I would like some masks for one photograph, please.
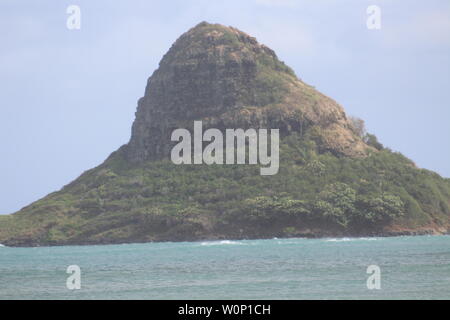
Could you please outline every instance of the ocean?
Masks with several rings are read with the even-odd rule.
[[[0,247],[0,299],[256,299],[450,299],[450,236],[405,236],[403,237],[369,238],[303,239],[299,238],[262,240],[182,242],[111,245],[20,248]],[[72,265],[78,266],[80,271],[80,289],[70,290],[66,284],[68,277],[67,268]],[[367,284],[369,277],[380,285],[378,290]],[[379,273],[367,273],[369,266],[377,266]]]

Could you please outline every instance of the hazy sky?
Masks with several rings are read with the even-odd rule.
[[[336,100],[351,114],[365,119],[369,131],[376,134],[385,145],[404,154],[415,161],[417,165],[450,177],[450,8],[449,0],[414,1],[398,0],[314,0],[186,1],[78,0],[64,1],[46,0],[34,1],[0,0],[0,213],[11,213],[51,192],[58,190],[85,171],[99,164],[113,151],[128,141],[137,101],[143,94],[146,82],[163,55],[181,34],[203,20],[237,27],[275,50],[280,58],[293,68],[300,78]],[[381,30],[368,30],[366,26],[368,5],[379,5],[382,16]],[[67,7],[73,3],[81,8],[81,30],[67,30]]]

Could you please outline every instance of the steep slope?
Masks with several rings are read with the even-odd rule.
[[[0,244],[20,246],[137,242],[149,241],[302,236],[386,235],[403,234],[444,233],[449,229],[450,206],[450,182],[436,174],[416,167],[412,162],[399,154],[383,148],[373,135],[360,136],[346,116],[342,107],[297,78],[292,70],[279,60],[273,51],[237,29],[203,22],[182,35],[172,46],[148,81],[144,96],[139,101],[130,142],[115,152],[101,165],[84,173],[77,179],[63,188],[9,216],[0,216]],[[171,132],[177,128],[192,128],[194,120],[202,120],[205,128],[279,128],[281,133],[279,174],[271,176],[259,176],[259,165],[173,165],[168,156],[173,145],[170,141]]]
[[[170,135],[175,128],[191,128],[194,120],[202,120],[206,128],[278,128],[285,136],[293,132],[301,132],[314,125],[321,127],[322,147],[335,153],[351,156],[365,156],[369,148],[351,131],[343,109],[335,102],[298,79],[292,70],[279,60],[272,50],[258,43],[256,39],[236,29],[215,24],[201,23],[182,35],[173,45],[161,61],[159,67],[149,79],[144,96],[139,101],[131,139],[125,156],[132,162],[140,162],[160,156],[167,156],[171,148]]]

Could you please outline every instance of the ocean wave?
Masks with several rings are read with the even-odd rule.
[[[379,240],[379,238],[372,238],[366,237],[363,237],[359,238],[337,238],[327,239],[324,241],[329,242],[341,242],[358,241],[372,241]]]
[[[352,241],[352,239],[348,238],[335,238],[331,239],[327,239],[324,241],[329,242],[343,242]]]
[[[289,245],[293,244],[297,245],[305,242],[300,240],[305,240],[303,239],[298,239],[296,240],[281,240],[276,242],[277,244],[282,245]]]
[[[199,245],[206,246],[211,246],[228,245],[244,245],[244,243],[237,241],[225,240],[221,240],[223,241],[213,241],[203,242]]]
[[[5,247],[5,245],[1,244],[0,243],[0,247]]]

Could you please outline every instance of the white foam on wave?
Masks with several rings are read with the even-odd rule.
[[[5,247],[5,245],[1,244],[0,243],[0,247]]]
[[[210,246],[227,245],[243,245],[244,243],[237,241],[225,240],[221,240],[223,241],[214,241],[202,242],[201,245],[204,246]]]
[[[343,242],[352,241],[352,239],[348,238],[334,238],[332,239],[327,239],[326,242]]]
[[[380,240],[377,238],[362,237],[360,238],[337,238],[327,239],[324,241],[329,242],[341,242],[358,241],[371,241]]]
[[[363,238],[358,238],[358,240],[370,241],[374,241],[379,240],[379,238],[371,237],[372,238],[367,238],[361,237]]]

